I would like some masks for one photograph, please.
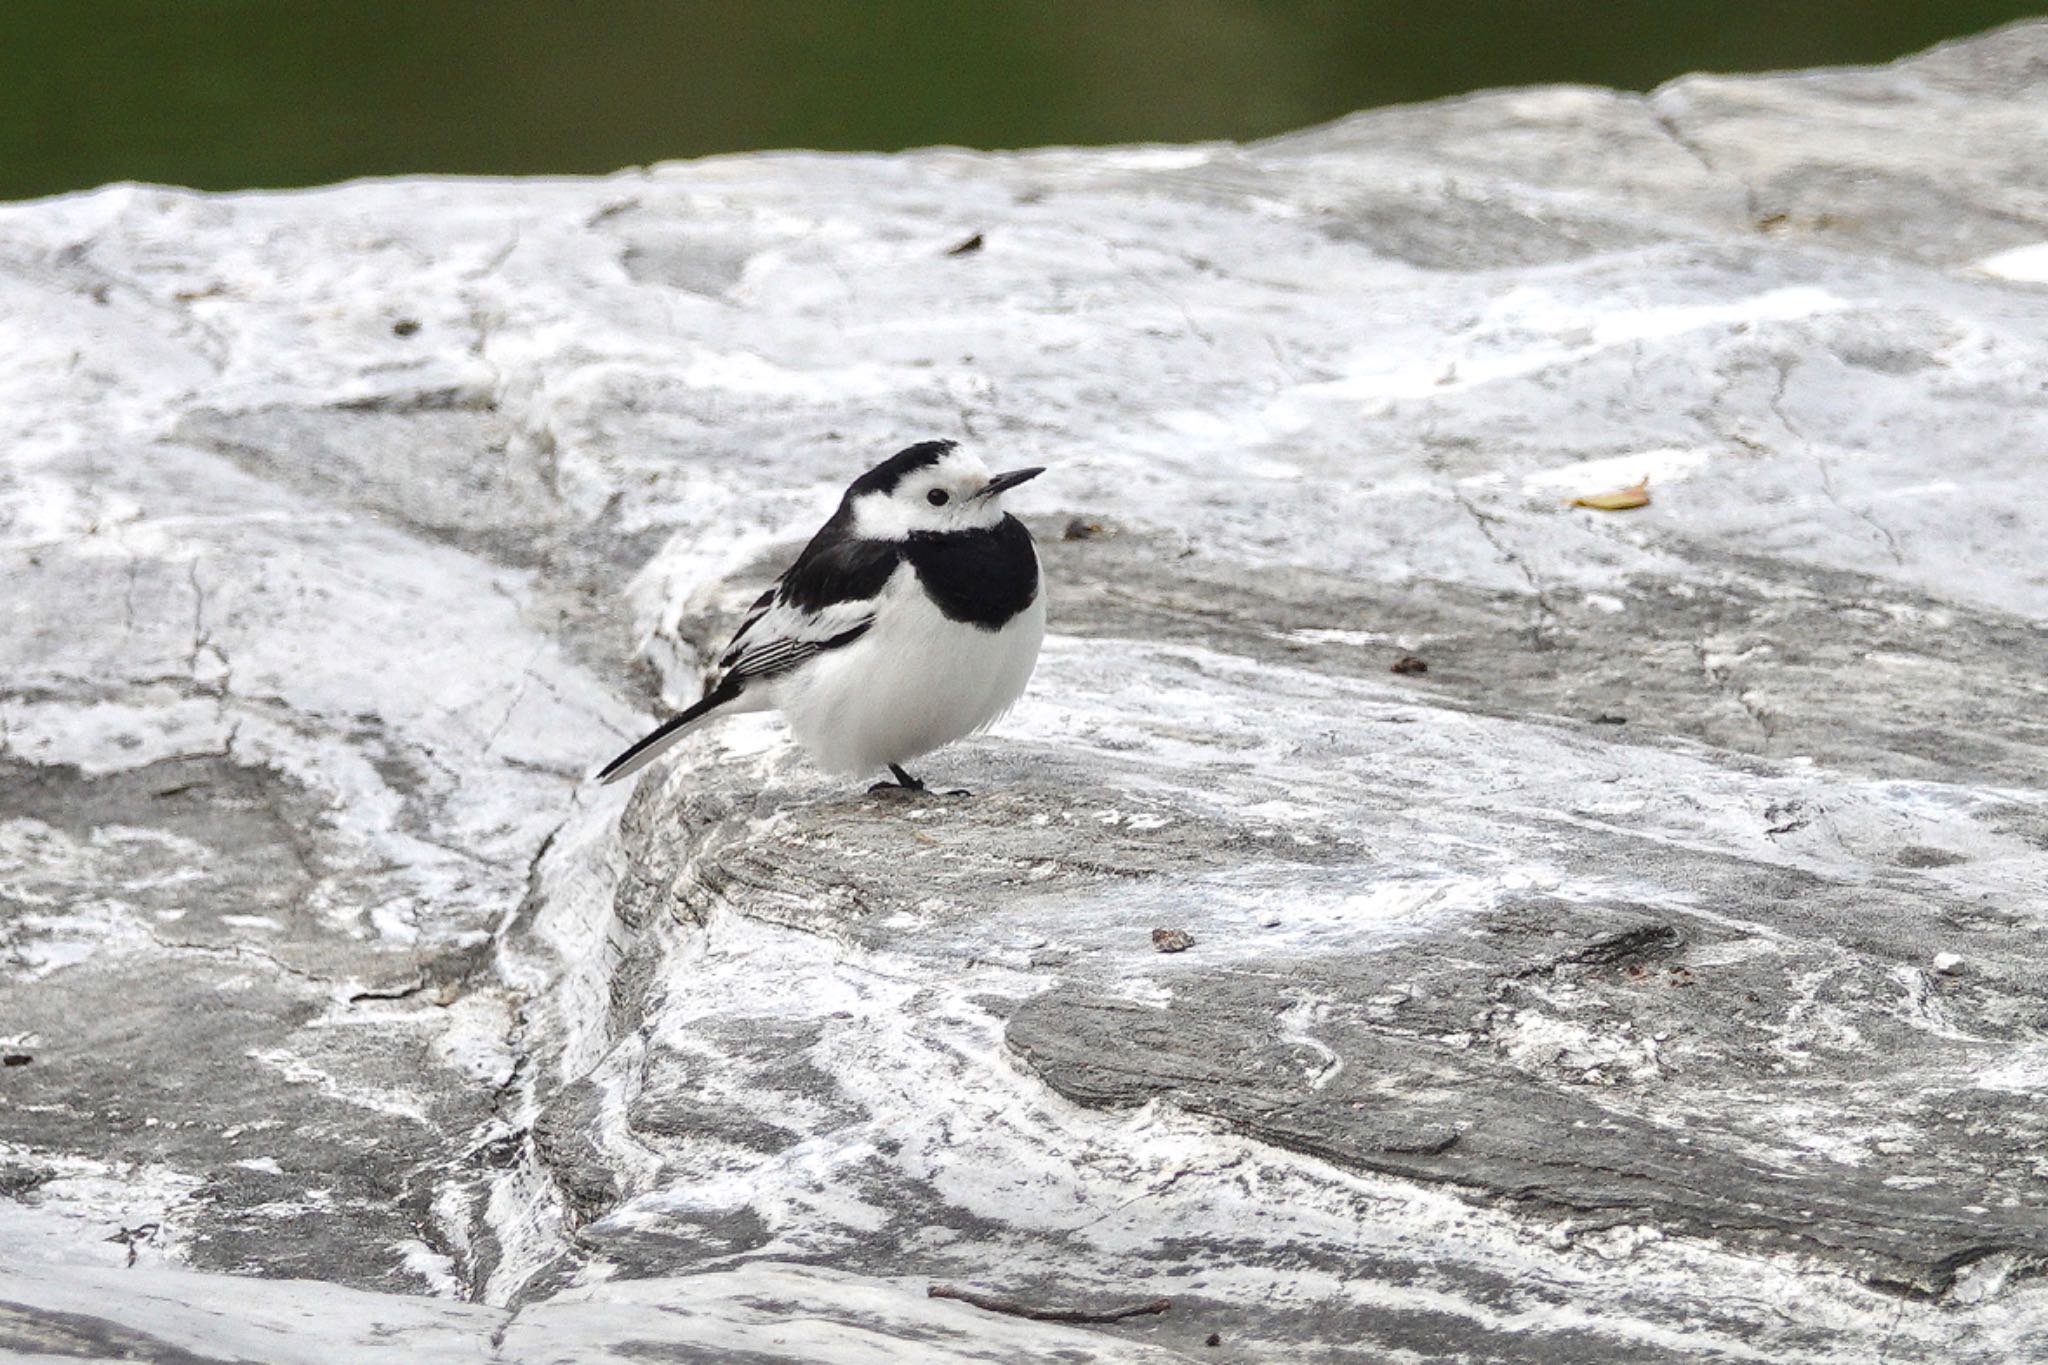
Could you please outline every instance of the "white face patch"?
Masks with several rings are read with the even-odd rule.
[[[997,525],[1005,514],[1000,505],[1000,496],[976,497],[990,482],[991,474],[979,458],[956,448],[932,465],[905,476],[891,493],[864,493],[853,501],[853,534],[865,539],[898,541],[918,532],[941,534],[986,529]]]

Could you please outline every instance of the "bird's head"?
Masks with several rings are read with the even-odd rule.
[[[999,502],[1005,491],[1044,472],[1036,466],[992,475],[980,459],[949,441],[930,441],[909,447],[865,473],[849,487],[844,502],[854,534],[865,539],[900,541],[916,534],[944,534],[994,527],[1006,515]]]

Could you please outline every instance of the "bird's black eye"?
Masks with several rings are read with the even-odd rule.
[[[935,488],[928,492],[927,497],[928,502],[934,506],[943,506],[949,502],[949,494],[945,489]]]

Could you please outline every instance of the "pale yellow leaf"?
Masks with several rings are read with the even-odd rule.
[[[1573,498],[1569,505],[1605,511],[1629,510],[1647,505],[1650,501],[1647,477],[1636,484],[1625,489]]]

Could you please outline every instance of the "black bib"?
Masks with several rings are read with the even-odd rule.
[[[1039,589],[1037,561],[1029,532],[1017,518],[1007,515],[996,526],[983,530],[942,533],[913,533],[904,544],[904,552],[926,592],[947,618],[992,631],[999,630],[1035,600]]]

